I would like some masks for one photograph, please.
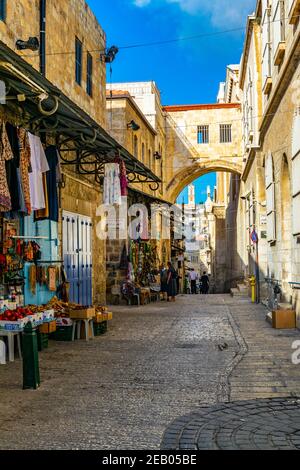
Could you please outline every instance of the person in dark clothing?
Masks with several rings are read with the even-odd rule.
[[[209,290],[209,278],[206,272],[203,272],[203,274],[200,281],[201,283],[201,294],[208,294]]]
[[[175,269],[172,265],[171,262],[168,262],[168,276],[167,280],[168,292],[167,290],[168,297],[168,301],[170,301],[170,297],[172,301],[175,302],[175,298],[177,294],[177,283],[176,278],[177,280],[177,274]]]
[[[164,265],[161,266],[160,275],[160,281],[161,287],[162,299],[160,300],[166,300],[166,298],[168,290],[168,286],[167,282],[168,278],[168,271],[165,267]]]

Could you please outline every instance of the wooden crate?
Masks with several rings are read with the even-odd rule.
[[[56,320],[55,320],[50,322],[44,323],[38,327],[40,328],[39,329],[40,333],[45,334],[50,334],[56,331],[57,327]]]
[[[95,308],[91,307],[91,308],[82,309],[78,310],[70,310],[69,313],[70,318],[75,319],[92,319],[95,315]]]
[[[107,320],[109,321],[113,319],[113,313],[111,312],[107,312],[108,317]]]
[[[292,329],[296,328],[296,311],[294,310],[274,310],[276,311],[272,311],[272,327],[276,329]]]
[[[94,323],[101,323],[105,320],[103,320],[103,315],[104,314],[100,313],[97,312],[94,319]]]

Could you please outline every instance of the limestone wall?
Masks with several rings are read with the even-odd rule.
[[[89,114],[100,124],[104,127],[106,118],[105,111],[105,92],[106,70],[105,64],[100,61],[100,52],[105,49],[106,39],[105,34],[92,11],[84,0],[47,0],[46,17],[46,77]],[[8,0],[7,5],[7,17],[6,22],[0,21],[0,39],[37,69],[39,71],[39,51],[35,52],[28,50],[18,52],[15,45],[17,39],[27,40],[31,36],[40,37],[40,25],[39,0]],[[96,51],[91,53],[93,60],[93,97],[89,96],[86,91],[87,53],[83,52],[82,77],[82,86],[78,85],[75,80],[75,36],[82,42],[84,51]]]

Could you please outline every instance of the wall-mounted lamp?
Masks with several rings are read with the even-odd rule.
[[[39,50],[40,45],[37,37],[29,37],[28,41],[18,40],[16,42],[16,46],[18,50],[22,50],[29,49],[33,51],[35,51]]]
[[[132,131],[137,131],[141,128],[140,127],[134,120],[131,120],[130,123],[127,124],[127,128],[130,129],[134,130]]]
[[[118,47],[114,46],[112,46],[108,49],[107,49],[105,53],[100,55],[101,59],[106,63],[111,63],[115,60],[116,56],[119,51]]]

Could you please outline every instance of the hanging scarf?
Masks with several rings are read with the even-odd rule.
[[[1,128],[0,145],[0,212],[9,212],[12,208],[12,204],[10,192],[7,179],[6,166],[6,162],[13,159],[13,155],[10,143],[8,137],[5,124],[3,121]]]
[[[121,192],[121,196],[127,196],[128,194],[128,183],[126,167],[125,163],[121,158],[120,160],[119,166],[120,168],[120,180]]]

